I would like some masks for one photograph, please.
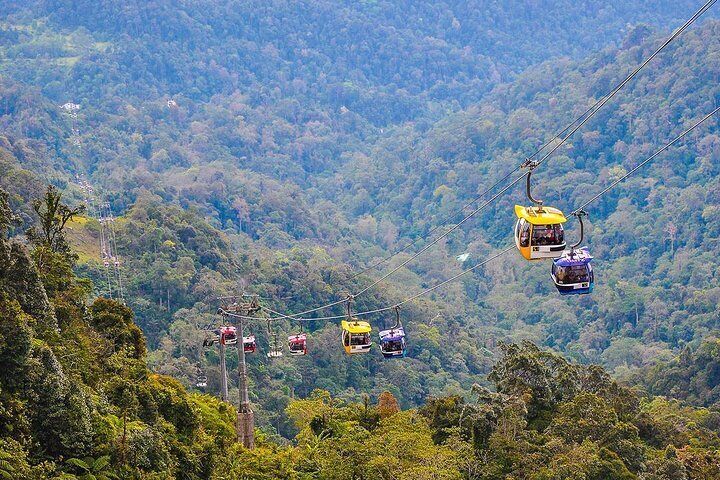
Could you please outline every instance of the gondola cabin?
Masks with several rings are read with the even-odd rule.
[[[592,257],[589,253],[587,247],[564,252],[563,255],[553,261],[551,276],[560,295],[570,295],[587,294],[591,293],[594,287],[594,274],[591,263]]]
[[[268,358],[279,358],[283,356],[282,346],[276,346],[274,345],[270,347],[270,349],[267,354]]]
[[[515,213],[518,218],[514,233],[516,246],[524,258],[531,260],[560,257],[566,247],[562,224],[567,220],[561,211],[552,207],[526,207],[515,204]]]
[[[299,334],[288,336],[288,348],[290,355],[297,356],[307,355],[307,336],[304,332]]]
[[[397,327],[392,329],[379,332],[380,340],[380,349],[384,358],[398,358],[405,357],[406,353],[406,336],[403,327]]]
[[[254,335],[249,335],[251,336],[247,336],[243,337],[243,348],[245,353],[252,353],[256,352],[257,348],[257,345],[256,340]]]
[[[220,340],[223,345],[235,345],[237,342],[237,337],[236,328],[232,326],[225,326],[220,328]]]
[[[207,376],[202,375],[197,377],[196,383],[196,387],[201,388],[206,388],[207,386],[207,380],[208,382]]]
[[[342,330],[342,340],[343,346],[347,354],[356,354],[369,352],[372,345],[372,342],[370,337],[371,327],[369,323],[363,321],[355,320],[349,321],[343,320],[341,324]]]

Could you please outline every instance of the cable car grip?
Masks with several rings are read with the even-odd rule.
[[[580,223],[580,238],[578,242],[571,247],[571,252],[573,252],[580,246],[583,241],[584,237],[584,226],[583,217],[588,216],[587,212],[581,209],[571,214],[576,217]]]

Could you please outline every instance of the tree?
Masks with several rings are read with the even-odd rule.
[[[6,293],[0,290],[0,334],[0,364],[4,366],[0,371],[0,386],[14,390],[21,386],[24,370],[31,351],[32,339],[32,331],[29,326],[30,320],[21,310],[19,304],[15,301],[9,301]]]
[[[389,417],[399,412],[400,410],[397,400],[392,393],[388,391],[385,391],[378,396],[377,409],[378,413],[382,419]]]
[[[553,418],[550,429],[553,433],[572,443],[581,443],[586,439],[597,441],[603,440],[610,435],[618,420],[617,415],[605,400],[594,394],[582,392],[575,396],[572,400],[561,405],[559,413]]]
[[[572,450],[560,453],[554,456],[547,467],[542,467],[529,478],[533,480],[574,480],[578,479],[591,480],[635,480],[637,477],[627,469],[620,459],[612,452],[607,449],[601,448],[589,441],[585,441],[581,445],[575,446]]]
[[[80,473],[76,476],[72,476],[80,480],[113,480],[119,477],[110,470],[110,457],[106,455],[97,458],[87,457],[82,459],[76,458],[71,458],[67,460],[67,464],[76,468]]]
[[[0,238],[7,238],[10,227],[17,222],[18,218],[10,207],[8,199],[10,195],[0,187]]]
[[[538,428],[544,428],[549,420],[548,416],[560,402],[571,399],[577,392],[581,376],[578,368],[569,364],[565,359],[551,353],[542,351],[536,346],[529,342],[524,342],[520,345],[510,344],[501,344],[503,357],[493,368],[488,378],[496,385],[498,392],[513,396],[524,398],[528,409],[528,422],[538,421]]]
[[[91,323],[94,329],[110,342],[112,352],[128,348],[130,357],[139,360],[144,359],[146,352],[145,339],[141,331],[134,322],[134,316],[132,310],[126,306],[116,301],[99,297],[91,306],[92,319]]]
[[[45,480],[52,477],[54,466],[51,462],[45,461],[37,463],[33,465],[29,460],[28,453],[20,442],[8,437],[0,438],[0,478],[3,480],[14,480],[18,479],[29,480]]]
[[[62,203],[62,195],[53,185],[48,185],[45,195],[43,199],[37,199],[32,202],[33,209],[40,219],[40,231],[38,232],[36,228],[31,228],[28,232],[28,236],[34,243],[43,245],[49,248],[52,252],[65,254],[66,255],[70,254],[70,248],[67,242],[63,231],[68,221],[72,220],[76,216],[80,215],[86,210],[84,205],[72,208]]]

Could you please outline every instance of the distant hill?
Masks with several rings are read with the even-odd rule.
[[[390,1],[197,1],[157,0],[119,5],[112,1],[33,0],[29,2],[6,2],[0,9],[10,20],[5,38],[21,40],[7,52],[20,63],[39,57],[56,58],[68,68],[52,74],[61,85],[50,85],[46,75],[36,77],[49,93],[72,93],[92,103],[119,96],[144,100],[168,94],[206,100],[216,94],[227,94],[237,90],[250,93],[254,101],[266,103],[295,98],[337,108],[342,105],[379,125],[422,115],[427,111],[426,101],[465,105],[481,96],[492,85],[509,79],[529,66],[556,56],[578,57],[623,39],[627,25],[642,23],[670,28],[681,24],[699,4],[688,0],[678,1],[605,3],[593,1],[479,2],[444,1],[438,2]],[[31,28],[17,27],[39,19]],[[26,35],[36,37],[26,45]]]

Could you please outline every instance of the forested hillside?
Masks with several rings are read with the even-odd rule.
[[[455,479],[548,478],[627,479],[641,478],[704,479],[720,476],[718,412],[691,408],[663,398],[643,398],[612,380],[601,368],[574,365],[529,343],[502,346],[502,355],[488,377],[495,391],[476,385],[463,396],[432,397],[418,410],[402,411],[391,392],[380,393],[376,404],[346,402],[318,389],[283,409],[296,432],[294,445],[280,445],[261,435],[256,449],[247,451],[234,442],[234,408],[210,396],[187,392],[176,380],[149,372],[145,364],[146,343],[128,308],[113,300],[97,299],[89,306],[84,299],[93,285],[71,273],[77,256],[66,242],[67,225],[82,209],[70,209],[52,186],[42,200],[32,204],[42,227],[27,232],[28,245],[7,239],[17,221],[4,190],[0,190],[0,352],[4,368],[0,377],[0,476],[25,479],[202,478]]]
[[[6,259],[0,285],[6,357],[14,366],[0,384],[4,450],[17,460],[12,468],[38,478],[99,467],[131,479],[162,472],[180,478],[589,478],[697,479],[718,476],[717,409],[720,405],[720,373],[716,359],[720,312],[720,139],[714,118],[589,207],[585,242],[594,256],[596,287],[592,295],[560,298],[550,280],[548,263],[527,263],[514,250],[400,310],[409,341],[407,359],[385,362],[378,353],[354,359],[342,351],[338,321],[307,321],[310,355],[268,360],[271,336],[263,319],[248,326],[259,342],[259,353],[248,355],[252,400],[262,438],[257,452],[243,452],[233,439],[234,410],[211,397],[221,388],[217,349],[203,349],[204,326],[219,324],[217,296],[258,293],[265,307],[289,314],[340,300],[398,266],[481,203],[477,197],[618,83],[701,5],[697,2],[406,2],[402,1],[290,2],[156,0],[145,2],[13,0],[0,4],[0,188],[8,193],[1,233]],[[536,196],[568,213],[620,177],[720,103],[720,23],[714,8],[667,48],[533,175]],[[355,300],[358,312],[391,305],[451,277],[512,245],[513,204],[527,202],[521,182],[418,258]],[[63,226],[58,244],[43,245],[41,216],[49,182],[69,210],[83,206],[85,178],[114,216],[127,307],[108,299],[97,210],[78,210]],[[282,338],[299,330],[298,323],[279,318],[270,325]],[[367,317],[374,332],[393,323],[393,311]],[[344,315],[343,304],[307,316]],[[357,272],[402,249],[381,268]],[[577,237],[577,221],[566,223],[568,243]],[[58,420],[45,432],[39,419],[49,414]],[[68,101],[80,105],[75,116],[59,107]],[[195,387],[200,372],[208,375],[207,388]],[[238,398],[236,378],[231,376],[230,397]],[[52,391],[53,401],[38,400],[42,390]],[[43,387],[50,370],[58,385]],[[232,353],[227,368],[235,372],[238,358]]]
[[[64,205],[58,191],[49,187],[44,198],[32,204],[42,226],[28,231],[28,245],[7,239],[17,219],[9,205],[8,194],[0,189],[0,354],[3,366],[0,378],[0,474],[5,478],[54,478],[66,471],[66,478],[107,478],[130,477],[144,471],[172,472],[183,471],[189,478],[207,477],[213,468],[212,452],[234,441],[233,408],[212,397],[187,393],[177,380],[151,373],[146,366],[146,344],[143,334],[133,321],[133,312],[119,303],[99,297],[91,304],[85,303],[93,286],[88,280],[75,277],[71,271],[78,256],[68,247],[64,232],[65,223],[81,211]]]

